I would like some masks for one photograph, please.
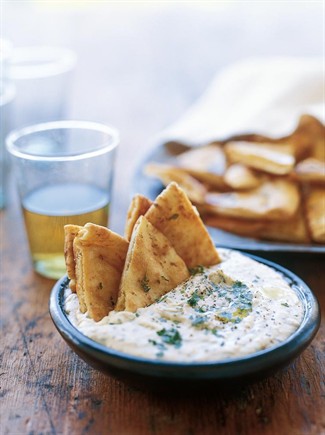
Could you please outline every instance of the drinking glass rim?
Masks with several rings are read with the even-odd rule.
[[[69,48],[57,46],[50,46],[42,45],[40,46],[27,46],[15,48],[13,49],[9,60],[10,68],[10,78],[13,80],[24,80],[44,78],[59,75],[69,71],[75,67],[77,60],[77,56],[75,52]]]
[[[61,121],[56,121],[40,123],[33,125],[17,129],[10,132],[6,138],[6,148],[11,155],[27,160],[42,161],[73,161],[86,159],[102,155],[116,148],[119,142],[119,135],[118,130],[110,125],[98,122],[77,120],[63,120]],[[92,151],[87,151],[76,154],[68,155],[42,156],[44,155],[30,153],[22,151],[15,144],[18,139],[31,134],[44,132],[52,130],[63,130],[66,129],[90,130],[104,133],[110,136],[111,140],[110,142]]]

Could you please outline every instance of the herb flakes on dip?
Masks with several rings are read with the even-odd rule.
[[[285,278],[277,271],[238,252],[224,249],[218,249],[222,262],[210,267],[199,266],[190,270],[191,277],[149,306],[138,309],[134,312],[124,311],[112,311],[98,322],[94,321],[88,314],[80,311],[77,295],[67,288],[65,292],[64,309],[71,323],[86,336],[110,348],[132,355],[157,360],[188,362],[220,361],[252,354],[265,349],[271,348],[282,342],[295,332],[301,323],[304,314],[303,305]]]

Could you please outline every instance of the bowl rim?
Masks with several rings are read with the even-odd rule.
[[[189,362],[183,361],[159,360],[137,356],[116,350],[103,345],[89,338],[82,333],[71,323],[63,309],[63,294],[69,280],[66,275],[56,282],[52,289],[49,304],[50,315],[54,324],[62,336],[71,344],[80,351],[100,363],[138,373],[147,374],[148,367],[155,369],[159,376],[174,375],[176,369],[177,377],[186,379],[195,374],[200,373],[201,378],[228,378],[237,375],[249,375],[255,372],[281,365],[297,356],[305,349],[315,336],[320,325],[320,309],[318,300],[311,290],[304,281],[292,272],[278,264],[260,257],[239,251],[242,254],[270,267],[283,274],[286,279],[290,281],[292,287],[303,304],[304,310],[304,317],[298,329],[285,340],[269,348],[248,355],[220,360],[204,361],[193,361]]]

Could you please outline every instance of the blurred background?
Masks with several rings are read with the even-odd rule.
[[[66,98],[65,108],[60,117],[97,121],[112,124],[120,130],[121,142],[119,153],[129,153],[122,166],[118,159],[114,198],[127,194],[135,165],[153,144],[155,135],[177,120],[192,103],[202,94],[216,74],[234,62],[248,58],[272,56],[323,56],[324,47],[323,32],[323,19],[324,5],[322,1],[111,1],[80,1],[74,0],[38,1],[1,0],[2,26],[1,37],[10,40],[14,50],[24,47],[37,46],[51,46],[68,48],[74,52],[77,60],[63,93]],[[112,217],[112,227],[119,230],[121,217],[115,213]],[[36,110],[34,117],[36,123],[41,115]],[[17,118],[12,120],[15,127],[19,123]],[[53,94],[54,84],[47,91]],[[46,95],[46,91],[41,90],[42,96]]]

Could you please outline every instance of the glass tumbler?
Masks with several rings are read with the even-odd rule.
[[[89,222],[104,226],[108,225],[109,210],[116,152],[119,141],[119,134],[115,128],[97,123],[82,121],[57,121],[30,126],[13,132],[7,137],[6,144],[12,160],[12,165],[16,178],[33,265],[36,271],[46,277],[57,279],[65,274],[64,249],[64,225],[69,224],[83,225]]]

